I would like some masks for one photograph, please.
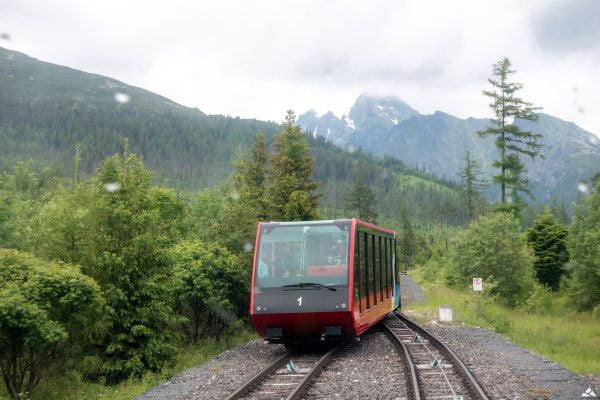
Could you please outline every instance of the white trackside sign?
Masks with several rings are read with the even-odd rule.
[[[473,278],[473,290],[476,291],[482,291],[483,285],[483,279],[481,278]]]

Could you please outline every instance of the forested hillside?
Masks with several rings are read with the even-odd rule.
[[[249,147],[258,131],[264,132],[269,145],[272,136],[280,127],[276,123],[205,114],[198,110],[184,107],[166,98],[112,79],[36,60],[18,52],[0,49],[0,142],[0,170],[10,171],[17,161],[32,160],[35,169],[50,167],[50,174],[64,175],[70,172],[76,144],[80,145],[81,165],[84,175],[91,176],[103,159],[119,151],[125,137],[129,139],[130,150],[143,157],[146,166],[154,172],[154,181],[186,192],[221,184],[233,171],[232,162]],[[432,175],[408,166],[392,158],[377,159],[359,151],[352,153],[341,150],[319,137],[308,139],[315,159],[313,177],[322,183],[320,206],[334,212],[344,209],[346,195],[357,176],[362,176],[378,197],[378,213],[397,217],[401,204],[424,221],[436,218],[435,209],[424,212],[418,204],[453,203],[451,221],[458,221],[465,217],[455,193],[446,189],[454,184],[436,178]],[[404,176],[416,177],[406,186]]]

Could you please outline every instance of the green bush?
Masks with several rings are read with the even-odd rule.
[[[484,278],[484,292],[496,296],[507,305],[514,306],[521,304],[528,298],[533,288],[534,282],[532,264],[532,257],[527,248],[518,222],[511,214],[499,212],[481,218],[469,225],[468,229],[458,235],[453,251],[452,258],[454,268],[450,272],[448,282],[457,287],[469,287],[472,283],[472,278],[479,277]],[[489,285],[490,280],[494,281],[494,285],[490,290]]]
[[[13,250],[0,249],[0,369],[8,392],[11,398],[15,399],[29,396],[45,372],[62,357],[89,341],[97,325],[103,306],[99,288],[93,280],[79,272],[78,267],[66,264],[44,261],[26,253]]]
[[[174,265],[174,294],[175,304],[174,309],[177,314],[185,318],[185,322],[180,324],[181,330],[188,343],[196,343],[206,335],[219,336],[237,322],[242,316],[247,314],[249,293],[248,286],[250,271],[244,268],[239,258],[222,246],[216,243],[183,242],[174,247],[171,252]]]

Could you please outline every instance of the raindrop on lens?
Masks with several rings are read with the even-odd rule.
[[[588,192],[588,186],[584,183],[580,183],[577,185],[577,189],[582,193],[587,194]]]
[[[249,242],[245,242],[243,246],[243,250],[246,252],[251,252],[253,249],[253,245]]]
[[[104,185],[104,188],[107,192],[112,193],[120,189],[120,184],[115,182],[111,182]]]
[[[239,200],[240,196],[238,192],[237,191],[233,191],[230,195],[230,197],[234,200]]]
[[[116,101],[121,104],[127,103],[130,101],[130,97],[128,94],[121,92],[116,92],[114,96],[115,101]]]

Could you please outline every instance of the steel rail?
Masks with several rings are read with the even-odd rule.
[[[304,391],[309,384],[312,379],[317,375],[326,364],[333,355],[346,346],[348,342],[342,342],[335,347],[330,350],[319,359],[317,363],[293,391],[291,394],[286,397],[286,400],[296,400],[300,399]]]
[[[395,343],[402,349],[403,353],[403,357],[408,368],[407,373],[410,383],[410,389],[412,392],[414,400],[421,400],[420,389],[416,373],[416,368],[409,351],[407,347],[400,337],[396,334],[386,322],[382,324],[389,334],[395,339]]]
[[[482,400],[489,400],[489,398],[479,383],[468,368],[456,354],[444,343],[435,336],[405,316],[396,311],[394,315],[398,320],[418,331],[423,336],[428,338],[432,342],[443,350],[457,367],[466,380],[477,399]]]
[[[269,374],[291,354],[286,352],[260,371],[239,388],[236,391],[226,398],[226,400],[232,400],[239,399],[256,386],[262,380]]]

